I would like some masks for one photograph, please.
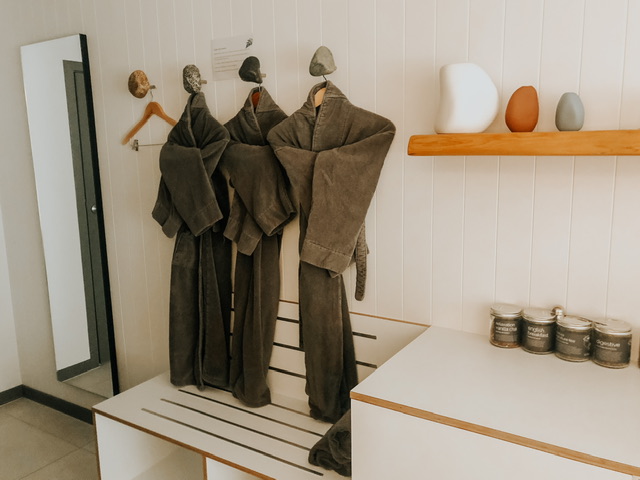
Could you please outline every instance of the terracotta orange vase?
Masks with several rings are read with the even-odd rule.
[[[531,132],[537,126],[539,111],[539,105],[537,91],[533,86],[524,86],[517,89],[510,98],[506,108],[505,119],[506,124],[510,131],[515,132]]]

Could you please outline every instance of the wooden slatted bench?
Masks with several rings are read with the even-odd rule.
[[[218,480],[265,479],[291,480],[324,479],[330,480],[342,478],[337,473],[308,464],[309,451],[331,426],[327,423],[316,421],[309,416],[306,396],[304,392],[304,354],[298,347],[297,304],[281,302],[269,378],[272,395],[272,404],[259,408],[248,408],[226,391],[210,387],[200,391],[194,386],[178,388],[171,385],[166,373],[154,378],[94,407],[94,422],[96,429],[101,480],[159,480],[170,479],[191,480],[214,479]],[[423,326],[354,314],[352,318],[359,372],[362,379],[425,330]]]

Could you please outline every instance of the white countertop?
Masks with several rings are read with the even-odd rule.
[[[635,362],[625,369],[608,369],[590,362],[574,363],[561,360],[554,355],[534,355],[519,349],[501,349],[490,344],[487,336],[467,333],[436,327],[431,327],[356,387],[351,395],[355,398],[402,411],[408,406],[411,414],[429,419],[454,426],[470,424],[470,430],[504,439],[521,437],[525,446],[530,439],[533,446],[538,443],[558,447],[562,455],[579,460],[572,453],[595,457],[594,465],[601,459],[622,464],[640,470],[640,370]],[[503,431],[507,436],[493,434]]]

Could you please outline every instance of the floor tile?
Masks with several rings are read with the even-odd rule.
[[[95,439],[94,438],[91,442],[86,445],[82,447],[83,449],[94,454],[94,455],[97,454],[97,444]]]
[[[81,448],[76,450],[68,455],[28,476],[24,477],[24,480],[99,480],[96,458],[94,454],[92,454]]]
[[[94,430],[92,425],[25,398],[21,398],[2,407],[0,407],[0,411],[12,416],[41,430],[64,440],[78,447],[83,447],[91,442],[95,440]]]
[[[0,422],[5,418],[9,417],[9,415],[8,414],[4,412],[3,407],[5,406],[0,406]]]
[[[42,431],[9,415],[2,415],[0,422],[0,472],[1,480],[15,480],[20,479],[67,455],[77,449],[77,447],[59,438]]]

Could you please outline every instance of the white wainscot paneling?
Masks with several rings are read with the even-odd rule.
[[[465,201],[464,214],[464,244],[462,297],[463,303],[463,330],[478,333],[487,333],[487,315],[488,309],[494,298],[494,291],[496,264],[496,244],[498,213],[498,169],[499,161],[497,157],[468,157],[466,163]]]
[[[464,157],[435,157],[434,164],[433,188],[434,192],[433,208],[432,267],[432,319],[430,323],[456,329],[462,329],[462,269],[463,257],[462,250],[463,238],[465,162]]]
[[[574,157],[538,157],[536,161],[531,264],[531,287],[530,304],[542,308],[551,308],[556,305],[566,305],[568,271],[569,267],[569,249],[571,230],[571,218],[574,164]]]
[[[501,157],[499,166],[497,252],[495,294],[496,301],[509,302],[525,305],[529,304],[532,227],[535,157]]]
[[[567,301],[566,306],[568,311],[579,313],[587,317],[600,317],[605,314],[610,256],[614,182],[616,166],[616,157],[583,157],[576,160],[575,166],[569,268]]]

